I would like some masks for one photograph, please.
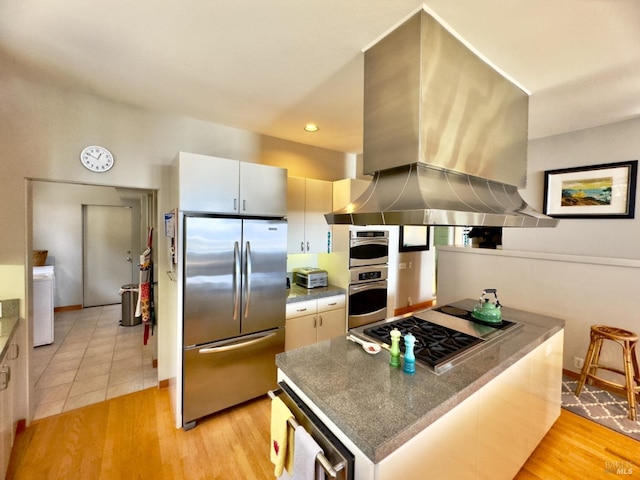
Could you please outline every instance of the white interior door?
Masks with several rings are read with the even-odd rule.
[[[113,206],[83,205],[83,306],[87,307],[121,303],[121,297],[118,292],[121,286],[133,283],[132,220],[132,207]]]

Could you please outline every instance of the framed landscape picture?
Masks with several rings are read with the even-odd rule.
[[[622,162],[581,167],[545,171],[544,196],[544,213],[550,216],[560,218],[634,218],[637,169],[638,160]]]

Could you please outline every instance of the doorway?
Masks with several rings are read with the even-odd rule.
[[[126,206],[83,205],[83,308],[106,305],[121,303],[119,292],[121,286],[133,283],[133,236],[132,207]]]
[[[138,255],[146,249],[150,227],[155,229],[157,220],[157,192],[152,190],[38,180],[30,180],[28,188],[29,217],[28,230],[28,244],[35,249],[45,249],[49,251],[47,263],[55,267],[55,324],[64,329],[53,344],[27,349],[27,361],[29,368],[29,417],[33,418],[36,403],[46,397],[48,405],[58,410],[49,410],[48,415],[79,407],[81,402],[93,403],[100,400],[99,395],[93,388],[107,389],[104,395],[108,398],[132,392],[128,388],[136,382],[138,390],[156,381],[157,337],[151,334],[147,345],[143,343],[142,325],[127,327],[120,326],[120,287],[136,276]],[[84,308],[84,254],[84,205],[110,207],[116,210],[128,210],[132,227],[114,227],[110,230],[127,230],[132,252],[132,261],[128,263],[126,278],[119,278],[113,292],[117,295],[116,304],[88,308]],[[112,370],[96,373],[90,369],[107,366],[97,356],[103,352],[111,359]],[[140,362],[136,366],[129,354],[143,346]],[[143,368],[143,380],[130,381],[130,372]],[[93,255],[97,258],[114,256],[100,252]],[[58,395],[59,399],[49,398],[49,392]],[[42,378],[53,385],[35,381]],[[106,221],[106,225],[115,225],[115,221]],[[86,384],[75,386],[76,380]],[[102,351],[111,348],[113,353]],[[157,259],[154,248],[153,257]]]

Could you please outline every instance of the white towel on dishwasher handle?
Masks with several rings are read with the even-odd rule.
[[[294,437],[294,449],[293,472],[287,472],[285,469],[278,480],[325,480],[325,472],[316,460],[317,455],[323,452],[321,448],[309,433],[302,426],[298,426],[295,430]]]

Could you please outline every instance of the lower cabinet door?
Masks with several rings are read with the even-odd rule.
[[[346,334],[346,309],[338,309],[336,310],[325,311],[317,315],[319,316],[317,332],[317,340],[320,341],[337,337]]]
[[[285,350],[290,350],[315,343],[316,341],[316,335],[317,315],[308,315],[286,320]]]

